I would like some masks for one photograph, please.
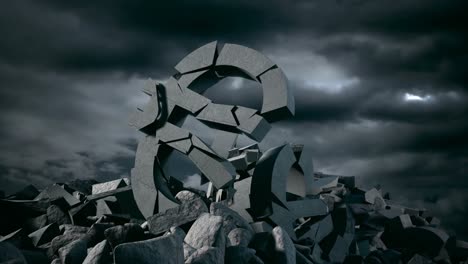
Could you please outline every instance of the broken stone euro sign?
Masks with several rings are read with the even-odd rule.
[[[316,194],[312,187],[313,175],[312,164],[307,160],[308,154],[299,147],[294,148],[288,144],[271,149],[262,154],[256,144],[241,148],[236,148],[237,138],[241,133],[259,143],[270,129],[270,123],[294,114],[295,105],[292,91],[288,89],[287,80],[282,70],[266,56],[255,50],[237,44],[227,44],[221,45],[216,41],[207,44],[195,50],[182,59],[175,67],[178,73],[174,75],[164,84],[149,80],[143,90],[151,99],[142,109],[137,109],[131,119],[131,125],[146,134],[140,141],[136,153],[135,167],[131,171],[132,188],[135,200],[142,214],[147,218],[157,213],[180,205],[174,194],[185,188],[182,183],[164,172],[163,164],[171,158],[170,153],[175,150],[185,155],[201,172],[202,178],[210,182],[209,193],[217,192],[217,200],[222,199],[224,193],[230,207],[250,222],[263,221],[282,226],[293,238],[297,238],[292,225],[298,218],[328,214],[328,208],[323,201],[312,196]],[[226,77],[242,77],[258,82],[263,89],[263,101],[261,110],[234,105],[217,104],[200,94],[214,83]],[[206,142],[189,130],[180,126],[181,121],[188,116],[192,116],[217,131],[212,142]],[[302,177],[302,184],[290,183],[290,173],[295,169]]]

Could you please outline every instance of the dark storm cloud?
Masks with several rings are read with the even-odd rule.
[[[288,141],[306,144],[313,149],[315,169],[326,172],[356,175],[362,185],[371,186],[380,182],[399,199],[425,206],[448,219],[446,226],[468,237],[462,225],[463,217],[467,216],[466,173],[468,141],[465,135],[468,130],[468,98],[466,62],[468,55],[466,1],[407,1],[403,2],[351,0],[331,1],[167,1],[163,4],[158,1],[18,1],[3,2],[0,11],[0,149],[0,181],[8,193],[26,184],[33,183],[41,187],[49,183],[91,177],[103,180],[127,175],[131,167],[138,134],[125,124],[131,110],[145,102],[145,97],[138,91],[148,76],[162,81],[174,73],[173,67],[186,53],[203,44],[215,40],[238,43],[260,50],[270,57],[286,72],[296,97],[296,116],[288,121],[277,123],[267,141],[274,145]],[[206,94],[216,102],[252,106],[259,105],[261,92],[250,82],[233,78],[223,81]]]

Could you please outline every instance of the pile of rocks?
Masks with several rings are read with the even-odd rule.
[[[317,198],[325,201],[329,209],[329,214],[299,219],[293,224],[294,231],[298,236],[308,238],[293,240],[282,227],[276,226],[267,220],[250,222],[230,207],[232,201],[208,198],[204,192],[193,190],[182,190],[176,196],[181,205],[144,219],[135,204],[129,180],[123,179],[102,183],[91,181],[76,181],[66,184],[56,184],[39,191],[31,185],[17,193],[0,200],[1,222],[0,263],[61,263],[66,264],[87,263],[273,263],[468,263],[468,244],[448,235],[440,228],[438,219],[422,209],[410,208],[395,204],[388,195],[382,195],[380,189],[363,190],[354,186],[354,178],[316,173],[314,184],[320,188]]]

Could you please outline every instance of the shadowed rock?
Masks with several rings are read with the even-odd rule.
[[[137,242],[125,243],[118,245],[114,250],[114,264],[126,264],[130,263],[147,264],[161,263],[174,264],[184,264],[184,259],[182,241],[174,234],[169,235]]]

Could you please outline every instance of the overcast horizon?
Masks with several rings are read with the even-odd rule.
[[[40,188],[52,183],[89,178],[104,181],[130,175],[139,133],[126,124],[131,111],[145,102],[145,96],[140,91],[147,77],[163,81],[175,73],[174,66],[189,52],[204,44],[215,40],[248,46],[268,55],[285,73],[296,98],[296,116],[273,125],[270,137],[278,141],[304,144],[312,149],[315,170],[326,173],[357,176],[358,185],[369,188],[379,183],[395,200],[427,208],[440,218],[445,228],[468,240],[465,221],[468,217],[468,182],[467,178],[468,150],[468,108],[467,71],[464,62],[468,56],[467,1],[405,1],[399,4],[384,0],[296,1],[176,1],[160,3],[153,1],[63,1],[53,0],[37,1],[19,0],[3,2],[0,9],[0,126],[0,190],[10,194],[31,183]],[[261,94],[247,81],[234,78],[224,80],[210,95],[214,102],[256,104]]]

